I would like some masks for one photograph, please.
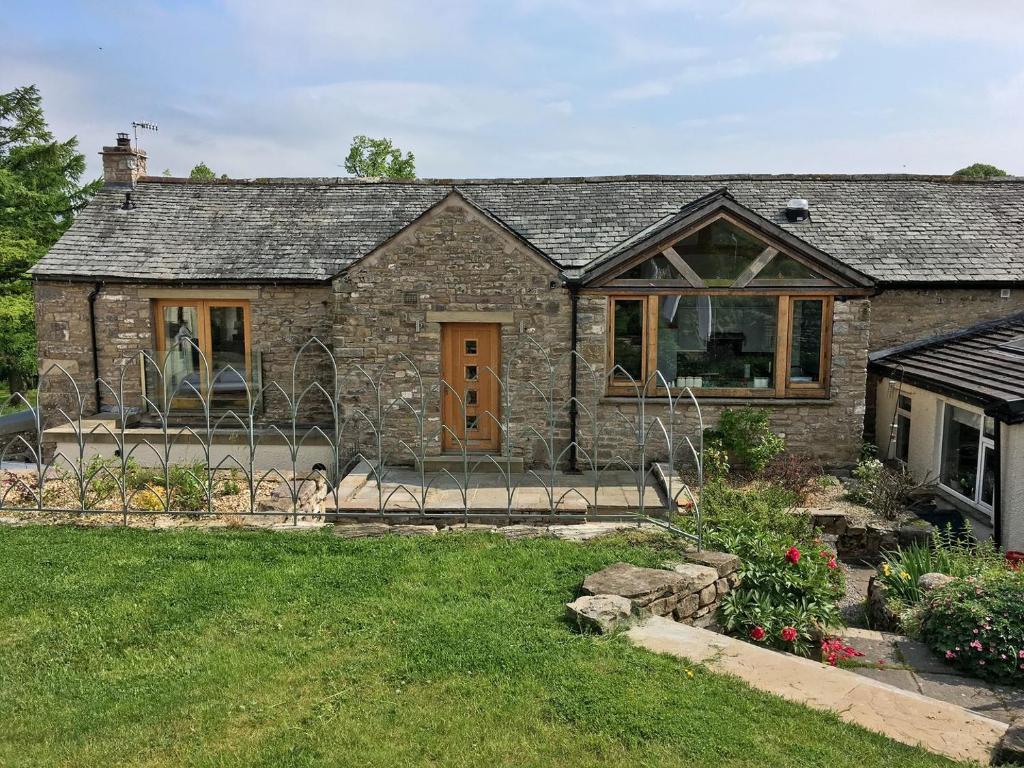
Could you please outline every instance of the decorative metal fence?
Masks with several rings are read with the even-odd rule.
[[[164,353],[141,351],[123,362],[114,381],[77,379],[63,365],[53,364],[39,376],[38,404],[15,394],[5,410],[28,410],[31,429],[2,439],[0,511],[120,515],[126,524],[130,515],[218,515],[217,493],[229,482],[245,502],[238,515],[282,515],[282,509],[262,509],[259,499],[270,487],[283,488],[290,518],[336,516],[390,520],[504,518],[508,520],[588,521],[612,518],[654,522],[701,544],[700,489],[703,485],[703,419],[698,401],[689,389],[675,395],[659,372],[640,382],[622,368],[600,372],[577,352],[555,359],[536,339],[525,337],[496,371],[486,367],[480,374],[497,379],[501,408],[481,413],[500,432],[500,454],[474,454],[463,431],[440,422],[437,405],[443,392],[451,395],[466,424],[467,398],[438,377],[431,383],[409,355],[401,352],[374,369],[355,363],[344,369],[327,344],[312,337],[292,356],[286,387],[256,371],[212,361],[188,338]],[[342,480],[357,463],[364,461],[377,496],[372,509],[340,509]],[[603,511],[597,501],[614,473],[620,486],[626,472],[637,503],[628,510]],[[504,489],[504,509],[475,510],[470,495],[483,473]],[[608,376],[636,392],[627,404],[603,402]],[[526,485],[542,491],[546,509],[523,511],[516,502]],[[446,455],[451,464],[429,472],[426,459],[438,455],[444,434],[458,450]],[[459,499],[444,509],[431,509],[427,496],[442,484]],[[312,485],[323,488],[328,502],[321,510],[303,507]],[[681,500],[693,522],[684,532],[670,521]],[[283,458],[273,467],[259,467],[268,440]],[[530,354],[529,376],[516,377],[516,354]],[[400,467],[407,474],[415,466],[416,482],[388,483]],[[192,503],[183,508],[182,495],[170,492],[176,483],[190,486]],[[652,499],[649,481],[657,473],[665,498]],[[528,443],[533,456],[532,465],[515,471]],[[315,445],[323,460],[308,466],[308,449]],[[573,389],[563,374],[573,370],[582,386]],[[182,463],[175,458],[187,447],[192,460]],[[64,491],[63,502],[54,504],[53,488]],[[103,412],[91,416],[96,400],[103,401]],[[686,434],[684,422],[690,421],[695,440]],[[232,449],[218,458],[227,439]],[[566,489],[566,476],[580,479]],[[697,493],[682,477],[692,477]],[[102,491],[105,507],[95,505]]]

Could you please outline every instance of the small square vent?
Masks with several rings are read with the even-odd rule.
[[[418,306],[419,302],[419,294],[414,291],[405,291],[403,294],[403,304],[407,306]]]

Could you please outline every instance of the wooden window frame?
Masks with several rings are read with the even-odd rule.
[[[689,295],[748,296],[775,297],[778,302],[774,378],[772,385],[766,388],[693,388],[694,395],[705,397],[747,399],[796,398],[827,399],[830,389],[832,328],[834,314],[834,299],[832,295],[799,291],[727,290],[668,290],[640,293],[619,293],[607,295],[607,372],[614,368],[615,329],[614,314],[615,302],[626,300],[646,302],[643,313],[642,343],[645,351],[642,362],[642,380],[636,383],[642,388],[646,386],[648,393],[665,392],[665,388],[648,379],[657,368],[658,342],[657,336],[659,299],[663,296]],[[819,382],[795,383],[790,381],[790,359],[792,348],[792,332],[793,302],[800,300],[818,300],[822,302],[822,334],[819,359],[820,373]],[[636,389],[627,382],[609,377],[606,383],[606,396],[636,396]],[[685,390],[670,384],[668,391],[675,396],[682,394]]]
[[[251,317],[251,308],[250,301],[246,299],[199,299],[184,295],[181,299],[165,298],[153,300],[153,309],[155,336],[155,348],[161,357],[167,352],[164,315],[163,310],[167,307],[188,307],[196,309],[197,319],[197,346],[205,358],[206,365],[200,367],[200,379],[203,394],[207,394],[209,387],[209,373],[207,369],[212,361],[212,348],[210,310],[214,308],[241,308],[243,312],[245,363],[247,383],[251,388],[253,383]],[[197,403],[196,398],[190,394],[176,396],[171,403],[176,407],[189,406]]]

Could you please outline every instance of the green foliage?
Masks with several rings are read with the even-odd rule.
[[[192,168],[188,177],[193,180],[206,181],[213,180],[218,178],[215,172],[207,165],[201,161]],[[219,178],[224,179],[228,178],[226,174],[221,174]],[[164,175],[170,175],[170,171],[165,171]]]
[[[844,591],[844,577],[833,552],[823,547],[808,517],[789,512],[794,496],[784,489],[771,485],[741,492],[717,481],[706,486],[701,499],[706,545],[736,554],[743,562],[741,583],[722,599],[721,617],[728,631],[746,637],[759,628],[766,634],[760,642],[806,655],[821,638],[824,628],[841,623],[837,606]],[[797,636],[789,640],[783,639],[783,629],[794,628]],[[796,550],[800,557],[786,556]]]
[[[959,579],[935,590],[928,595],[922,626],[923,637],[933,650],[952,664],[977,677],[1017,685],[1024,684],[1024,573],[1005,567],[982,574]]]
[[[746,406],[738,409],[724,409],[721,415],[716,429],[706,431],[706,440],[712,443],[720,444],[729,457],[729,462],[756,473],[761,472],[771,460],[784,450],[785,442],[780,436],[771,431],[769,424],[769,413],[767,409]]]
[[[919,577],[927,573],[940,573],[955,577],[975,576],[994,570],[1002,570],[1004,563],[1003,556],[991,541],[961,540],[948,531],[934,531],[930,544],[918,542],[885,554],[877,576],[886,587],[887,596],[896,603],[895,608],[905,608],[921,601],[924,595],[918,586]]]
[[[703,465],[704,480],[708,481],[725,478],[730,472],[729,458],[719,438],[705,439],[703,454]]]
[[[370,178],[415,179],[415,159],[413,153],[409,152],[403,157],[400,149],[393,146],[390,138],[373,138],[363,135],[358,135],[353,138],[349,153],[344,164],[346,171],[357,177]]]
[[[24,86],[0,95],[0,376],[8,380],[12,390],[21,390],[35,373],[35,339],[31,287],[27,272],[57,240],[72,222],[74,213],[84,205],[101,184],[100,179],[83,185],[81,180],[86,168],[84,156],[78,150],[77,137],[58,142],[47,127],[38,90],[35,86]]]
[[[865,505],[886,519],[895,521],[906,509],[911,493],[923,485],[915,481],[906,466],[886,466],[877,458],[864,457],[860,460],[852,472],[854,481],[847,496],[852,501]]]
[[[951,768],[951,761],[898,743],[674,658],[634,648],[623,640],[582,635],[569,629],[563,613],[585,576],[620,560],[656,567],[666,555],[616,537],[581,544],[548,539],[509,541],[485,532],[348,540],[330,534],[82,528],[67,526],[0,526],[4,565],[0,588],[1,765],[93,768],[144,762],[146,766],[277,766],[289,768],[364,764],[370,766],[495,766],[696,768],[700,766]]]
[[[163,499],[169,495],[170,508],[183,511],[202,511],[207,509],[207,490],[208,474],[204,464],[170,465],[165,476],[163,469],[142,467],[131,457],[122,465],[121,459],[95,456],[82,467],[85,489],[84,506],[88,509],[99,509],[110,500],[121,504],[121,484],[132,507],[137,509],[158,510],[164,508]],[[77,479],[71,470],[64,468],[59,473],[57,482],[78,494],[80,490]],[[159,505],[154,506],[154,498],[160,501]],[[226,482],[232,482],[234,477],[230,476]]]
[[[985,178],[1004,177],[1008,175],[1007,172],[993,165],[984,163],[976,163],[953,172],[953,176],[969,178]]]
[[[208,480],[206,466],[200,463],[189,465],[172,465],[168,470],[169,481],[167,485],[170,496],[171,509],[187,511],[199,511],[207,509],[207,484]]]

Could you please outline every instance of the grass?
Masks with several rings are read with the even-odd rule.
[[[0,384],[0,415],[16,412],[27,409],[28,406],[20,399],[12,399],[10,390],[6,382]],[[37,405],[38,391],[34,388],[21,393],[29,402],[33,407]]]
[[[650,543],[631,543],[622,538],[582,544],[545,540],[510,542],[488,533],[350,541],[322,534],[169,532],[41,527],[0,528],[0,765],[5,766],[532,766],[938,766],[952,763],[841,723],[837,718],[754,692],[737,681],[696,669],[692,678],[680,661],[632,648],[622,639],[579,635],[563,621],[563,606],[586,574],[620,559],[654,565],[666,556]]]

